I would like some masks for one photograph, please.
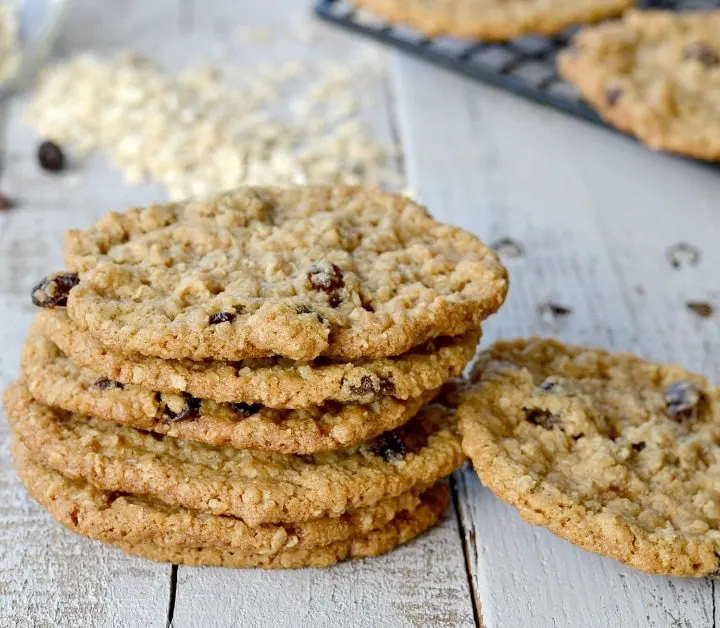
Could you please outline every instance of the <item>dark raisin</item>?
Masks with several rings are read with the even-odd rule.
[[[329,295],[329,303],[331,307],[337,307],[342,301],[342,297],[338,293],[345,285],[343,270],[333,263],[324,262],[311,265],[307,275],[308,280],[313,290],[323,292]]]
[[[229,404],[229,405],[232,410],[243,417],[247,417],[251,416],[255,414],[261,410],[262,406],[261,404],[249,404],[241,402],[233,402]]]
[[[121,383],[104,377],[99,379],[92,384],[91,388],[99,390],[108,390],[117,388],[121,389],[125,386]]]
[[[641,441],[641,442],[631,444],[632,449],[637,452],[640,452],[644,450],[646,446],[646,443]]]
[[[540,426],[548,430],[552,429],[555,426],[560,424],[560,419],[558,417],[548,410],[536,408],[525,408],[526,418],[527,421],[534,425]]]
[[[399,461],[403,460],[408,451],[405,443],[401,437],[395,432],[388,432],[376,438],[370,442],[370,449],[372,453],[383,458],[385,462]]]
[[[65,167],[65,157],[61,148],[55,143],[51,141],[43,141],[39,146],[37,152],[37,158],[40,165],[44,170],[51,172],[57,172],[62,171]]]
[[[707,44],[702,42],[694,42],[685,46],[684,51],[684,56],[686,59],[695,60],[699,62],[707,68],[717,66],[720,62],[720,58],[715,50]]]
[[[215,325],[227,322],[231,323],[235,319],[236,315],[234,313],[228,312],[222,311],[224,312],[217,312],[213,314],[209,317],[209,325]]]
[[[499,255],[509,258],[521,258],[524,252],[524,248],[522,244],[508,237],[506,237],[495,241],[491,246]]]
[[[356,396],[375,395],[390,395],[395,391],[395,387],[392,381],[388,378],[378,377],[376,381],[371,375],[365,375],[361,377],[359,385],[351,385],[348,387],[351,394]]]
[[[174,422],[196,418],[200,408],[201,400],[192,396],[189,393],[183,392],[182,395],[185,401],[183,408],[179,412],[175,412],[169,408],[166,404],[163,410],[162,419],[167,422]]]
[[[15,202],[13,200],[2,194],[0,194],[0,211],[12,209],[15,205]]]
[[[619,100],[622,94],[622,89],[615,87],[607,89],[605,94],[606,104],[610,106],[614,106]]]
[[[702,301],[689,301],[685,304],[687,308],[696,315],[701,318],[709,318],[713,316],[715,309],[710,303]]]
[[[700,403],[702,396],[701,391],[692,383],[686,380],[682,380],[669,385],[665,388],[664,395],[667,411],[672,417],[682,418],[692,416]]]
[[[71,289],[79,284],[79,278],[77,273],[55,273],[46,277],[32,289],[31,298],[34,305],[45,308],[62,307],[67,305],[68,296]]]
[[[388,395],[392,395],[395,391],[395,386],[389,377],[385,378],[381,377],[379,380],[379,394],[387,396]]]

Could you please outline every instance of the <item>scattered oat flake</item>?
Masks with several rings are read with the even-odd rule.
[[[500,255],[509,258],[518,258],[523,256],[524,252],[524,248],[521,243],[508,237],[497,239],[491,246]]]
[[[380,80],[383,70],[376,68],[377,56],[367,55],[349,63],[325,62],[316,67],[304,67],[295,61],[239,72],[240,87],[229,87],[216,69],[190,69],[175,76],[164,73],[143,57],[127,53],[110,60],[101,60],[91,55],[83,55],[42,72],[34,100],[28,105],[24,118],[40,135],[71,147],[81,155],[97,149],[105,151],[131,184],[154,180],[165,186],[172,200],[208,195],[244,184],[277,185],[304,183],[335,184],[362,184],[400,189],[405,183],[397,171],[394,148],[377,141],[357,116],[369,81]],[[290,110],[277,111],[292,81],[295,100]]]
[[[679,242],[668,248],[667,257],[672,267],[678,269],[684,266],[697,266],[701,259],[701,251],[696,247],[686,242]]]
[[[537,311],[540,321],[546,325],[552,327],[556,325],[560,321],[568,317],[574,311],[569,307],[552,301],[548,301],[538,305]]]
[[[688,301],[685,306],[692,312],[698,316],[702,318],[709,318],[713,316],[715,310],[714,306],[707,302],[699,301]]]

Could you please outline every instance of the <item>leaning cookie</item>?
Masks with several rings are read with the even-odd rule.
[[[206,200],[165,204],[108,214],[90,229],[68,232],[65,250],[66,274],[55,276],[46,290],[35,290],[36,303],[53,306],[64,298],[70,319],[110,350],[169,359],[226,360],[279,356],[295,360],[311,360],[321,355],[347,362],[399,355],[435,337],[464,335],[501,306],[507,292],[507,274],[494,252],[468,232],[433,220],[427,210],[404,196],[356,187],[308,187],[281,188],[243,187]]]
[[[423,503],[441,498],[447,491],[447,487],[439,484],[427,490],[412,490],[368,508],[350,511],[338,517],[317,519],[302,523],[279,525],[268,524],[252,527],[234,517],[218,516],[166,505],[160,501],[136,495],[100,490],[81,480],[72,480],[32,459],[28,450],[20,442],[14,442],[13,453],[17,474],[30,495],[60,523],[78,534],[107,542],[120,542],[135,545],[149,543],[160,546],[209,547],[232,550],[247,554],[273,555],[291,549],[306,550],[364,536],[386,525],[400,514],[412,512]]]
[[[411,25],[430,37],[442,35],[491,41],[506,41],[529,33],[551,35],[559,33],[572,25],[597,21],[618,15],[633,6],[633,0],[526,0],[510,2],[506,0],[352,0],[354,4],[396,24]]]
[[[578,88],[583,97],[612,125],[635,136],[653,149],[670,151],[705,160],[720,160],[720,118],[718,114],[718,96],[720,92],[720,10],[701,12],[676,12],[652,11],[630,12],[622,20],[584,29],[574,39],[571,47],[559,56],[558,65],[561,74]]]
[[[196,398],[186,394],[160,393],[130,384],[126,385],[103,377],[89,369],[75,366],[52,341],[40,335],[31,334],[25,344],[22,363],[23,381],[34,398],[41,403],[75,413],[93,416],[143,430],[213,445],[226,445],[241,449],[253,449],[295,454],[308,454],[339,449],[365,441],[405,424],[437,394],[437,389],[404,401],[386,395],[367,405],[329,403],[304,409],[288,410],[268,408],[258,404],[238,403],[224,403]]]
[[[427,406],[406,425],[361,445],[336,451],[307,455],[291,455],[212,446],[141,431],[97,419],[71,413],[39,404],[19,381],[5,393],[8,420],[13,434],[31,453],[33,459],[71,479],[83,480],[102,490],[145,495],[172,505],[218,515],[232,515],[252,526],[268,523],[291,523],[326,517],[337,517],[349,510],[368,507],[418,487],[427,487],[450,474],[462,464],[464,458],[457,433],[453,408],[438,402]]]
[[[460,374],[473,355],[480,335],[479,329],[458,337],[433,339],[401,356],[354,363],[337,363],[322,359],[308,363],[293,362],[282,358],[251,360],[233,363],[216,361],[194,362],[187,360],[166,360],[138,355],[128,356],[108,351],[91,336],[77,329],[63,310],[47,310],[38,314],[30,330],[29,337],[40,335],[49,339],[77,366],[89,368],[108,379],[125,384],[135,384],[147,389],[162,392],[187,393],[197,398],[262,405],[271,408],[305,408],[322,405],[329,401],[366,405],[387,397],[405,400],[418,397],[443,385],[447,380]]]
[[[552,340],[531,339],[498,343],[482,356],[474,371],[472,388],[464,393],[458,410],[463,446],[484,484],[504,501],[515,507],[528,522],[544,527],[583,548],[610,557],[648,573],[682,576],[717,576],[720,572],[720,391],[703,377],[675,365],[655,364],[628,354],[613,354],[600,350],[566,346]]]

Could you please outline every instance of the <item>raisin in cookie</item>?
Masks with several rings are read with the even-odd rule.
[[[583,30],[574,38],[572,46],[559,57],[559,68],[563,76],[577,86],[583,96],[609,122],[618,128],[635,136],[653,149],[670,151],[706,160],[720,160],[720,10],[706,12],[691,12],[685,13],[654,11],[629,13],[623,20]]]
[[[259,567],[266,568],[326,567],[345,560],[370,557],[385,553],[416,538],[440,521],[449,503],[449,491],[443,485],[443,490],[425,494],[421,503],[416,509],[400,513],[387,524],[365,535],[310,549],[289,549],[273,555],[248,554],[232,550],[209,547],[190,548],[183,546],[166,546],[149,543],[143,544],[113,543],[127,553],[152,560],[177,564],[239,568]]]
[[[413,511],[426,501],[440,496],[448,489],[440,483],[426,491],[416,489],[383,501],[372,507],[347,512],[339,517],[315,519],[304,523],[280,525],[265,524],[254,528],[237,518],[212,515],[167,505],[157,500],[132,494],[103,491],[81,480],[71,480],[50,468],[33,461],[27,449],[19,442],[12,444],[17,474],[30,495],[58,521],[72,531],[97,540],[135,544],[151,543],[163,546],[212,547],[252,554],[272,555],[291,549],[305,550],[363,536],[389,523],[400,513]]]
[[[506,272],[493,251],[468,232],[434,221],[423,207],[400,195],[354,187],[302,187],[286,189],[246,187],[207,200],[153,206],[109,214],[89,229],[67,233],[65,258],[68,274],[77,274],[78,282],[67,293],[68,316],[110,350],[172,359],[231,360],[279,355],[295,360],[311,360],[321,355],[346,361],[398,355],[434,337],[460,335],[474,329],[503,303],[507,289]]]
[[[341,450],[311,455],[290,455],[212,446],[137,430],[42,405],[32,398],[23,384],[17,382],[5,394],[9,423],[14,434],[30,451],[33,458],[72,479],[82,479],[103,490],[146,495],[169,504],[219,515],[234,515],[253,527],[265,523],[296,522],[330,516],[339,516],[347,510],[371,506],[417,487],[427,487],[453,472],[464,461],[452,408],[436,404],[428,405],[406,425],[361,445]]]
[[[463,38],[503,41],[530,33],[551,35],[559,33],[571,25],[597,21],[620,14],[634,5],[633,0],[353,0],[354,4],[370,11],[394,23],[411,25],[429,36],[446,35]]]
[[[464,394],[458,410],[463,444],[484,484],[500,498],[516,508],[528,522],[542,526],[584,548],[612,558],[649,573],[683,576],[704,576],[720,574],[720,391],[700,375],[692,374],[675,365],[653,364],[628,354],[613,354],[600,350],[565,346],[553,340],[532,339],[498,343],[480,358],[473,375],[474,386]]]
[[[215,445],[227,445],[240,449],[255,449],[297,454],[307,454],[337,449],[362,442],[406,423],[436,395],[436,389],[404,401],[386,395],[368,405],[330,403],[296,410],[271,409],[258,404],[238,403],[224,403],[196,398],[188,394],[160,393],[130,384],[126,385],[99,375],[92,370],[75,366],[51,340],[32,334],[26,341],[22,363],[23,381],[34,398],[45,405],[58,407],[70,412],[94,416],[140,429]]]
[[[252,359],[232,363],[215,361],[165,360],[137,355],[127,356],[107,350],[91,336],[78,330],[62,309],[40,312],[32,326],[29,337],[46,336],[77,366],[88,368],[108,379],[125,384],[135,384],[154,391],[189,394],[197,398],[262,405],[271,408],[307,408],[324,404],[329,401],[367,405],[388,397],[403,400],[417,398],[443,385],[447,380],[460,374],[474,354],[480,332],[474,331],[457,338],[435,338],[401,356],[351,363],[335,362],[322,358],[309,363],[299,363],[280,358]]]

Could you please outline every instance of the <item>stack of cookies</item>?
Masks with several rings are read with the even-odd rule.
[[[79,533],[149,558],[187,564],[278,567],[323,566],[348,558],[375,555],[414,538],[439,520],[450,499],[443,479],[464,461],[456,428],[454,382],[474,353],[482,320],[500,308],[507,290],[506,272],[493,253],[468,232],[433,221],[423,208],[401,196],[357,188],[304,187],[291,189],[245,188],[208,200],[140,208],[108,215],[88,230],[70,232],[66,238],[64,271],[48,276],[33,290],[32,301],[42,309],[30,329],[23,356],[22,378],[5,393],[17,471],[28,492],[60,522]]]

